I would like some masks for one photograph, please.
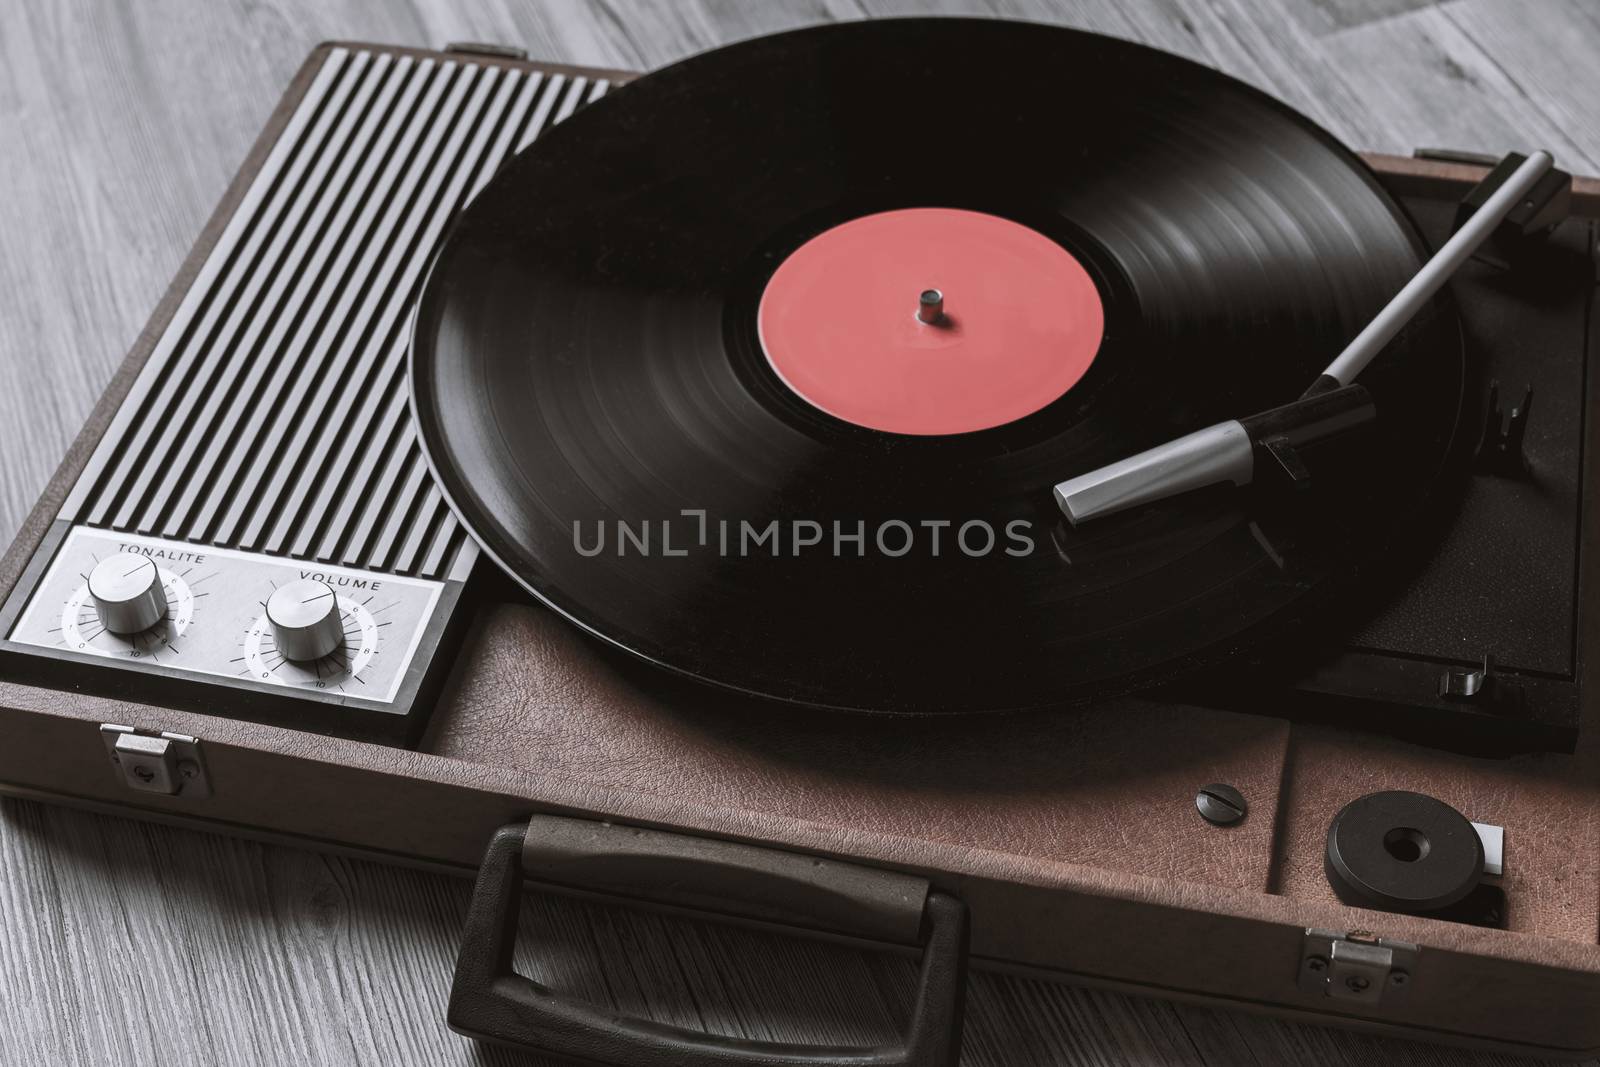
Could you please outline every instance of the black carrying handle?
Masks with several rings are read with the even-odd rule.
[[[960,900],[909,876],[733,843],[552,816],[537,816],[529,823],[504,826],[494,834],[484,857],[470,906],[448,1007],[449,1027],[465,1036],[620,1067],[956,1067],[961,1046],[968,934],[967,909]],[[720,904],[747,916],[788,921],[859,936],[898,939],[908,930],[919,933],[924,955],[909,1027],[903,1045],[886,1047],[806,1046],[712,1035],[625,1016],[551,991],[511,969],[524,873],[538,880],[603,892],[627,891],[659,902],[704,907]]]

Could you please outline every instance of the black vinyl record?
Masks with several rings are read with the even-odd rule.
[[[1070,528],[1051,499],[1052,484],[1177,435],[1292,401],[1420,265],[1425,252],[1409,220],[1356,157],[1303,117],[1236,80],[1158,51],[1089,34],[1017,22],[918,18],[821,27],[740,43],[660,70],[593,102],[510,162],[460,217],[435,261],[417,316],[411,370],[414,410],[428,459],[455,510],[492,557],[538,598],[596,635],[664,667],[747,693],[819,706],[900,713],[1065,705],[1165,679],[1279,635],[1359,588],[1364,566],[1391,550],[1450,461],[1464,387],[1460,325],[1443,299],[1422,313],[1362,376],[1379,410],[1373,453],[1354,473],[1287,500],[1234,489],[1200,493]],[[922,437],[862,428],[814,408],[789,389],[764,358],[755,311],[772,272],[807,239],[859,215],[910,207],[964,208],[1024,224],[1069,251],[1091,276],[1104,308],[1104,341],[1084,378],[1042,410],[989,430]]]

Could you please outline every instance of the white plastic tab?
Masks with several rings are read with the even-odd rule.
[[[1504,866],[1504,827],[1474,822],[1472,826],[1482,841],[1485,858],[1483,874],[1498,876],[1503,874]]]

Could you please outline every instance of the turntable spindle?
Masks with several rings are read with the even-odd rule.
[[[922,291],[919,297],[919,304],[917,312],[917,317],[920,322],[930,325],[938,325],[944,320],[944,298],[942,292],[934,287]]]

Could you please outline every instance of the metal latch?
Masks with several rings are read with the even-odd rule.
[[[1421,949],[1415,944],[1378,937],[1362,931],[1345,933],[1319,929],[1307,929],[1303,942],[1298,979],[1300,988],[1336,999],[1368,1004],[1399,1000],[1410,990],[1416,961]]]
[[[211,788],[199,740],[192,736],[169,732],[140,731],[132,727],[113,724],[102,724],[99,731],[109,758],[125,785],[138,791],[200,799],[211,795]]]
[[[451,42],[446,45],[444,50],[449,53],[481,56],[491,58],[518,60],[525,60],[529,57],[526,49],[516,46],[485,42]]]

